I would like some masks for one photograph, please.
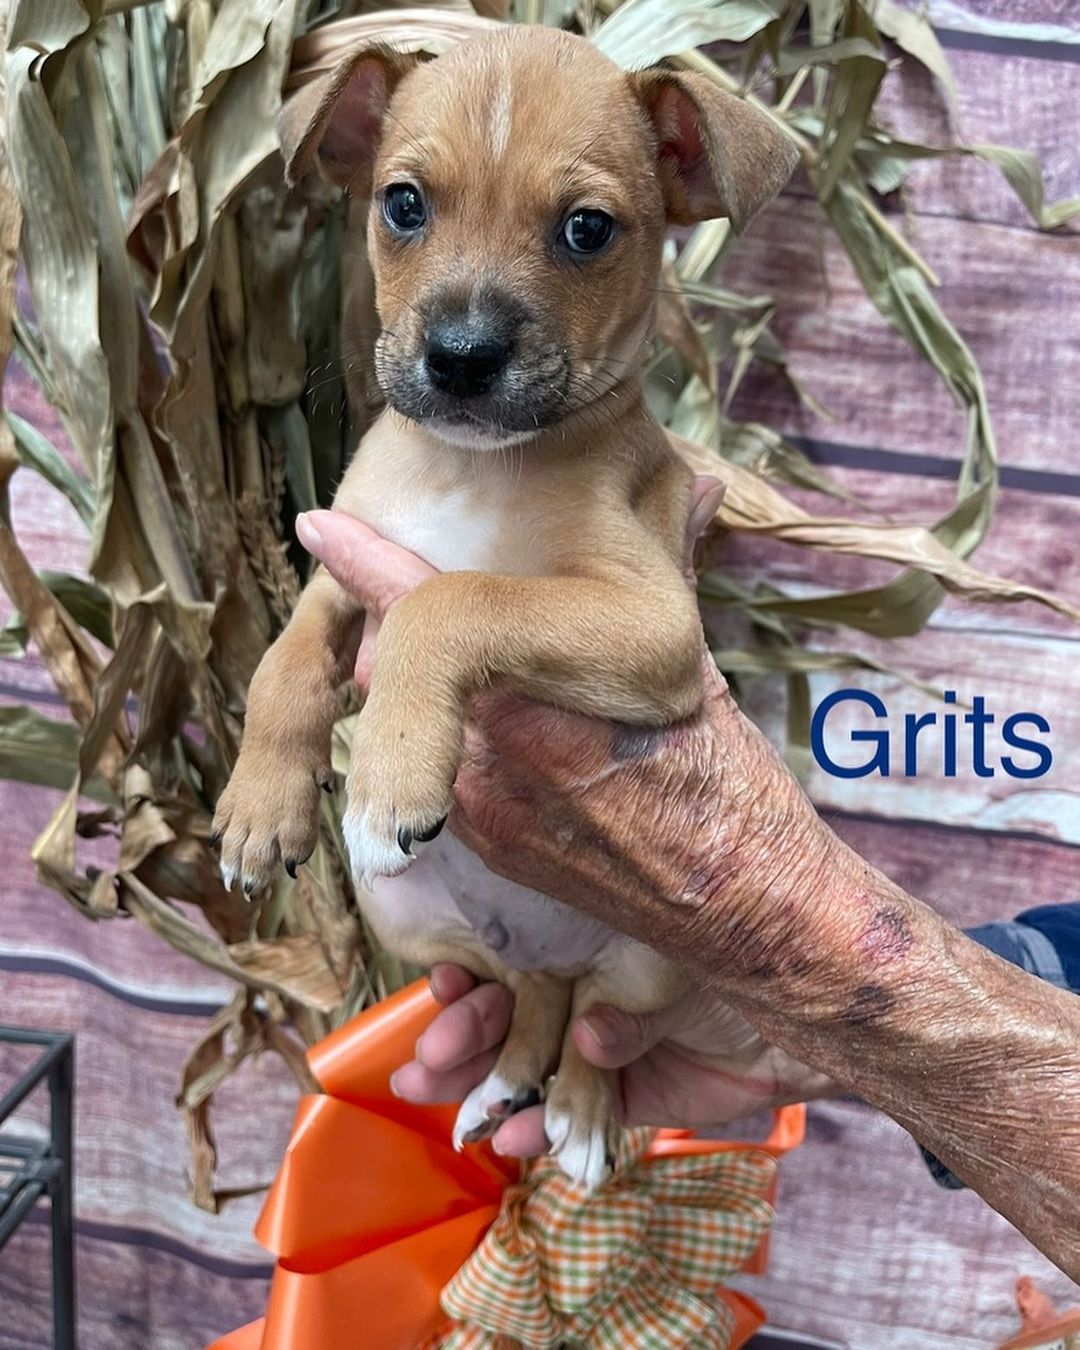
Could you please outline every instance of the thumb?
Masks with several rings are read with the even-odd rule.
[[[657,1013],[634,1014],[607,1005],[597,1004],[578,1019],[573,1029],[574,1044],[585,1059],[598,1067],[610,1069],[620,1068],[639,1059],[666,1036],[669,1029],[664,1015],[668,1010]]]
[[[296,535],[303,547],[349,592],[371,613],[381,619],[396,600],[436,574],[436,570],[416,555],[383,538],[368,525],[340,511],[315,510],[298,515],[296,522]]]
[[[694,574],[694,556],[697,543],[714,522],[717,512],[726,493],[726,484],[713,476],[697,475],[692,485],[688,518],[684,540],[684,571],[691,588],[696,587],[696,578]]]

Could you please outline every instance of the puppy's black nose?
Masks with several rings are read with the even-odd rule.
[[[425,363],[431,383],[442,392],[464,398],[477,396],[488,392],[509,361],[513,343],[484,326],[479,326],[457,319],[438,322],[429,330],[425,347]]]

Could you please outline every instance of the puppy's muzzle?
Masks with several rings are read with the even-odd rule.
[[[508,365],[513,353],[513,341],[493,327],[482,322],[449,318],[432,325],[427,332],[424,353],[425,370],[431,385],[440,392],[458,398],[467,399],[481,396],[490,392]]]

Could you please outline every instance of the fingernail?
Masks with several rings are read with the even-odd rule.
[[[726,484],[718,482],[706,492],[694,509],[688,526],[690,537],[695,540],[701,536],[712,522],[719,507],[726,493]]]
[[[317,554],[323,544],[322,536],[310,518],[310,513],[302,513],[296,517],[295,526],[297,537],[302,545],[309,553]]]
[[[394,1072],[389,1079],[389,1087],[393,1096],[400,1098],[402,1096],[398,1083],[398,1072]]]
[[[493,1152],[500,1156],[505,1156],[505,1149],[500,1145],[497,1134],[491,1138],[490,1142]]]
[[[600,1012],[594,1012],[584,1015],[581,1022],[585,1030],[601,1049],[609,1050],[619,1044],[620,1038],[619,1032],[613,1021],[607,1014]]]

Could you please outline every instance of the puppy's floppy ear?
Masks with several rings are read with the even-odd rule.
[[[756,212],[779,193],[799,161],[797,149],[766,115],[742,99],[723,91],[702,75],[653,68],[630,76],[638,96],[654,127],[657,143],[658,171],[669,219],[675,224],[689,224],[712,218],[728,217],[736,231],[743,229]]]
[[[287,183],[294,185],[318,163],[332,181],[362,196],[368,194],[385,115],[397,84],[417,62],[415,57],[368,45],[347,55],[334,69],[302,86],[283,106],[277,122]]]

